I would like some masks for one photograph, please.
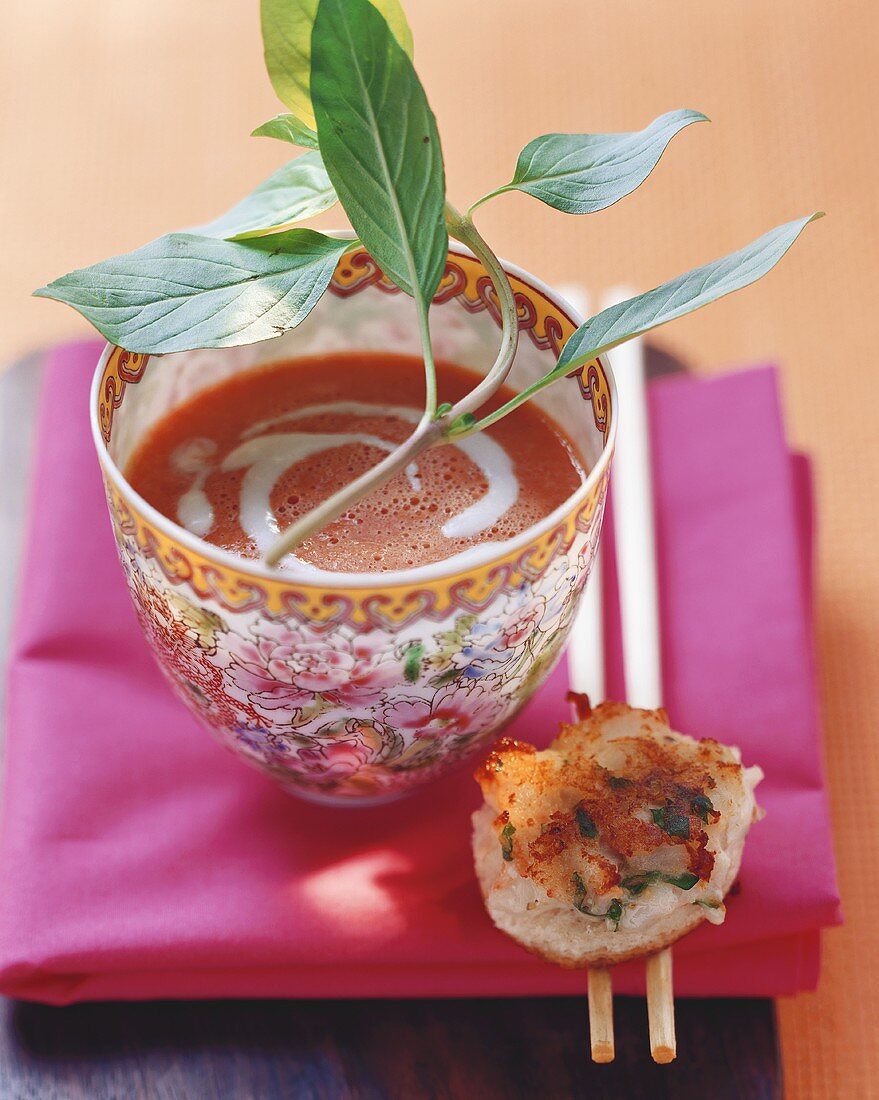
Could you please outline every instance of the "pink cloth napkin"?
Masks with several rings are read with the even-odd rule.
[[[298,802],[216,745],[169,693],[139,632],[116,557],[87,422],[87,389],[99,347],[92,343],[60,347],[48,358],[30,516],[10,665],[6,791],[0,855],[0,992],[55,1003],[104,998],[286,996],[307,997],[582,993],[585,976],[541,963],[494,929],[484,912],[470,862],[469,815],[480,798],[467,768],[399,804],[367,810],[326,809]],[[676,991],[683,995],[783,994],[814,986],[818,969],[818,929],[839,919],[827,805],[822,780],[810,622],[810,489],[805,464],[792,461],[783,437],[774,372],[760,369],[704,381],[672,377],[651,386],[667,703],[676,727],[741,745],[746,762],[760,762],[767,776],[758,794],[768,816],[751,832],[737,895],[722,928],[703,926],[675,947]],[[546,742],[567,713],[567,674],[561,666],[513,727],[514,735]],[[611,687],[620,694],[618,624],[607,625]],[[642,966],[627,965],[614,978],[620,992],[642,990]]]

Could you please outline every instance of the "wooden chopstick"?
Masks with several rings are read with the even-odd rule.
[[[587,695],[594,705],[605,697],[600,546],[593,565],[591,575],[574,622],[568,649],[569,681],[573,691]],[[587,977],[591,1057],[594,1062],[605,1063],[613,1061],[615,1055],[612,1001],[612,977],[610,968],[589,968]]]
[[[569,680],[573,691],[585,693],[593,704],[603,701],[605,694],[605,678],[603,640],[603,619],[601,597],[601,558],[599,545],[590,578],[574,623],[568,652]],[[590,968],[587,973],[588,998],[591,1058],[596,1064],[613,1062],[615,1055],[612,995],[612,972],[610,968]]]
[[[642,341],[638,338],[614,349],[613,360],[621,418],[612,472],[615,539],[627,703],[652,710],[662,705],[661,651],[653,501],[646,394],[646,374]],[[676,1057],[676,1048],[671,951],[667,948],[646,960],[646,985],[651,1054],[655,1062],[668,1063]],[[634,295],[630,289],[622,287],[607,292],[603,303],[604,309]]]
[[[646,962],[646,985],[651,1054],[654,1061],[661,1064],[670,1063],[676,1056],[676,1045],[671,948],[665,948],[656,954],[649,956]]]
[[[593,1061],[597,1063],[608,1063],[613,1061],[615,1056],[612,997],[612,972],[610,968],[589,968],[588,973],[588,997],[591,1055]]]
[[[593,564],[590,577],[573,624],[568,649],[569,681],[573,691],[587,695],[592,703],[596,704],[605,698],[605,665],[604,656],[601,563],[601,548],[599,544]],[[587,974],[591,1059],[598,1063],[612,1062],[615,1056],[612,995],[612,971],[608,968],[590,968]],[[578,311],[585,316],[589,311],[588,296],[578,287],[565,287],[564,292]]]

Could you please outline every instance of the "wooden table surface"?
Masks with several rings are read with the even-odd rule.
[[[617,998],[617,1059],[612,1065],[596,1066],[589,1061],[585,1005],[582,997],[451,1001],[342,1001],[156,1002],[144,1004],[89,1004],[60,1009],[24,1003],[0,1005],[0,1095],[6,1100],[312,1100],[558,1100],[579,1097],[603,1100],[776,1100],[781,1095],[775,1055],[770,1002],[716,1001],[685,1001],[678,1004],[678,1032],[682,1056],[670,1066],[654,1066],[647,1055],[646,1013],[642,999]]]
[[[681,134],[645,188],[608,212],[572,221],[522,196],[505,196],[484,209],[479,225],[500,252],[552,282],[583,281],[596,290],[624,281],[644,288],[748,241],[771,225],[821,207],[829,212],[764,284],[674,325],[660,339],[701,370],[770,359],[781,362],[791,440],[816,458],[820,517],[817,615],[829,781],[847,926],[828,935],[819,992],[780,1002],[779,1017],[788,1097],[879,1096],[878,833],[865,812],[879,797],[879,512],[877,502],[879,384],[870,349],[879,257],[878,116],[874,103],[879,6],[869,0],[745,0],[721,6],[689,0],[626,0],[612,5],[593,0],[408,0],[418,65],[440,122],[451,196],[459,205],[509,177],[519,147],[545,130],[634,129],[673,106],[699,107],[714,121]],[[4,231],[0,302],[5,362],[54,340],[87,331],[77,317],[60,306],[27,298],[30,289],[63,272],[220,212],[285,158],[282,146],[246,135],[278,109],[261,67],[256,0],[180,3],[176,0],[0,0],[0,126],[4,155],[0,200]],[[74,1064],[76,1027],[109,1026],[108,1059],[154,1058],[165,1040],[144,1038],[142,1050],[121,1055],[112,1038],[115,1013],[79,1008],[69,1015],[72,1038],[49,1009],[8,1009],[6,1043],[34,1096],[42,1096],[39,1074],[52,1059]],[[565,1015],[564,1003],[539,1001],[541,1013]],[[302,1010],[288,1007],[292,1027]]]

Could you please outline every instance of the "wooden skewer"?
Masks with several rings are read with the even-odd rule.
[[[627,700],[630,705],[652,709],[662,706],[662,688],[658,590],[646,394],[646,374],[642,340],[634,340],[619,346],[612,355],[619,398],[622,428],[618,435],[612,475],[616,551],[619,588],[623,654]],[[657,1063],[668,1063],[676,1057],[676,1048],[671,950],[667,948],[646,960],[646,985],[651,1055]],[[607,293],[603,305],[607,307],[632,296],[629,288],[618,288]]]
[[[603,642],[603,619],[601,597],[601,549],[599,545],[593,565],[592,572],[573,625],[568,649],[569,679],[573,691],[586,694],[594,705],[605,699],[605,668]],[[615,1057],[612,994],[612,974],[610,968],[594,968],[587,972],[590,1040],[592,1060],[597,1063],[610,1063]],[[588,296],[579,286],[564,287],[564,293],[579,312],[585,316],[589,313]]]
[[[586,593],[573,628],[572,644],[569,650],[570,684],[574,690],[585,692],[594,705],[605,697],[602,611],[601,596],[601,556],[599,547]],[[608,968],[589,969],[587,976],[591,1057],[596,1064],[613,1062],[615,1055],[612,992],[612,970]]]
[[[588,995],[591,1055],[593,1061],[597,1063],[609,1063],[614,1060],[615,1054],[613,1023],[612,988],[612,972],[610,968],[593,968],[588,971]]]
[[[651,1055],[655,1062],[665,1064],[674,1060],[676,1056],[676,1044],[672,968],[672,954],[670,948],[666,948],[656,954],[649,957],[646,962],[646,983]]]
[[[620,434],[613,476],[616,496],[617,551],[626,691],[629,704],[652,708],[661,706],[661,663],[654,531],[643,348],[640,340],[618,347],[613,358],[627,428]],[[594,704],[605,698],[603,638],[599,554],[574,627],[569,652],[570,679],[573,690],[587,693]],[[661,1065],[675,1059],[676,1047],[671,950],[666,949],[646,959],[646,977],[651,1056]],[[615,1056],[612,1002],[612,969],[596,968],[588,971],[588,996],[592,1061],[603,1063],[612,1061]],[[606,295],[604,307],[632,296],[627,288],[619,288]],[[587,313],[588,303],[584,299],[575,303]]]

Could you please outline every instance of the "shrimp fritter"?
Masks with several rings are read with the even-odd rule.
[[[706,919],[719,924],[725,917],[724,899],[738,873],[745,837],[752,822],[761,816],[753,795],[762,770],[742,767],[739,750],[709,739],[697,741],[670,729],[665,711],[636,710],[623,704],[607,702],[590,711],[585,703],[580,722],[562,726],[557,738],[545,752],[523,742],[500,740],[476,773],[486,804],[474,814],[474,858],[487,908],[496,925],[534,953],[566,966],[605,965],[660,950]]]

